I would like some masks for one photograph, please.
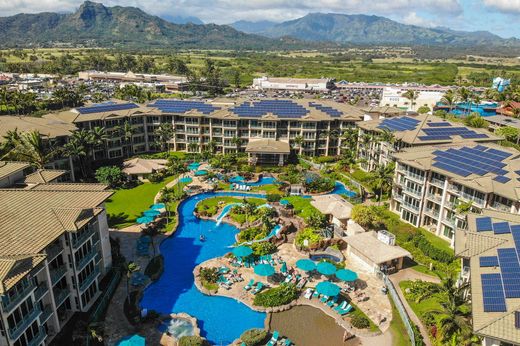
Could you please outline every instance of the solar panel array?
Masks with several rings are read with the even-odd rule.
[[[451,124],[447,123],[446,127],[427,128],[421,130],[427,135],[423,136],[418,136],[419,139],[427,141],[432,140],[448,140],[457,135],[463,138],[467,139],[488,138],[488,135],[482,133],[478,133],[465,127],[451,127]],[[429,127],[430,125],[436,123],[429,123]],[[441,122],[436,124],[442,124]]]
[[[383,129],[387,129],[391,131],[406,131],[415,130],[420,121],[413,118],[408,117],[397,117],[388,119],[384,119],[378,126],[378,128]]]
[[[479,259],[480,263],[480,267],[495,267],[499,266],[499,264],[497,256],[481,256]]]
[[[446,127],[453,126],[448,122],[429,122],[426,124],[430,127]]]
[[[477,146],[473,148],[469,147],[464,147],[457,149],[451,148],[443,151],[437,150],[432,153],[435,154],[433,166],[437,167],[464,177],[474,174],[482,176],[489,173],[493,173],[501,177],[509,172],[504,169],[506,164],[501,162],[512,154],[483,146]],[[510,181],[502,178],[495,178],[496,181],[503,183]]]
[[[495,273],[491,274],[481,274],[481,278],[483,297],[484,312],[503,312],[507,311],[506,307],[506,303],[504,293],[504,289],[502,283],[500,274]]]
[[[502,249],[497,249],[498,256],[504,290],[506,298],[520,298],[520,265],[517,252],[514,248],[504,248]]]
[[[103,104],[98,104],[86,107],[82,107],[76,108],[80,114],[88,114],[106,112],[119,111],[132,109],[140,107],[133,103],[101,103]]]
[[[309,106],[317,109],[327,114],[332,117],[340,117],[344,113],[334,108],[320,104],[312,102],[308,102]]]
[[[270,113],[281,118],[301,118],[309,113],[307,109],[301,105],[291,100],[260,100],[262,101],[250,102],[245,102],[238,106],[229,109],[230,111],[241,117],[261,117]]]
[[[192,110],[195,110],[203,114],[210,114],[215,111],[221,109],[221,108],[205,102],[197,101],[170,100],[169,100],[156,100],[153,104],[149,104],[148,107],[155,107],[166,113],[185,113]]]

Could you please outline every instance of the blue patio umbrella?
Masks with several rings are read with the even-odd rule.
[[[192,178],[188,177],[182,177],[184,178],[180,178],[179,181],[180,183],[184,183],[187,184],[192,182],[193,180]]]
[[[155,203],[157,204],[153,204],[150,209],[154,210],[163,209],[165,208],[165,204],[163,203]]]
[[[349,281],[353,281],[357,280],[358,276],[356,272],[346,269],[340,269],[342,270],[338,270],[335,274],[338,279],[349,282]]]
[[[261,276],[265,276],[267,277],[272,275],[276,272],[275,271],[274,267],[269,264],[259,264],[254,267],[254,273],[257,275]]]
[[[193,174],[196,176],[203,176],[208,174],[208,171],[206,170],[198,170]]]
[[[281,267],[280,270],[281,273],[286,273],[287,271],[287,266],[286,262],[283,262]]]
[[[154,217],[160,215],[160,212],[156,210],[151,209],[149,210],[148,210],[144,212],[143,213],[144,216],[150,217]]]
[[[245,246],[237,246],[239,247],[235,247],[232,251],[233,255],[234,255],[237,257],[246,257],[252,254],[253,250],[249,247]]]
[[[330,275],[334,274],[337,270],[337,269],[333,264],[323,261],[325,262],[322,262],[318,263],[317,267],[317,271],[322,274],[325,275]]]
[[[141,224],[145,224],[150,223],[154,221],[153,217],[147,216],[143,216],[139,218],[136,219],[137,223]]]
[[[145,346],[146,342],[145,338],[137,334],[133,334],[135,335],[128,336],[121,339],[117,344],[117,346]]]
[[[300,269],[304,271],[311,271],[316,269],[316,263],[309,259],[301,259],[296,262],[296,266]]]
[[[329,297],[333,297],[338,295],[341,291],[340,287],[335,284],[328,281],[323,281],[325,282],[320,282],[316,287],[316,291],[319,293]]]

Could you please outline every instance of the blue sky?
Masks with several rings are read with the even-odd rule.
[[[96,0],[107,5],[135,6],[155,15],[174,15],[195,16],[207,23],[227,24],[241,19],[250,20],[262,20],[283,21],[297,18],[311,12],[329,12],[353,14],[372,14],[385,16],[403,23],[425,26],[443,26],[460,30],[487,30],[504,37],[520,37],[520,0],[159,0]],[[0,0],[0,15],[9,15],[22,12],[29,13],[48,11],[73,11],[81,4],[83,0]]]

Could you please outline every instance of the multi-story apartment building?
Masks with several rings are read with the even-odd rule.
[[[505,148],[493,143],[483,144],[472,142],[454,144],[409,148],[393,155],[396,165],[390,209],[400,215],[401,219],[418,227],[424,227],[439,236],[453,243],[456,228],[464,229],[467,227],[463,211],[470,209],[476,212],[486,208],[516,214],[520,214],[520,153],[514,149]]]
[[[479,142],[496,142],[502,139],[485,130],[466,127],[460,124],[447,121],[432,115],[420,115],[415,117],[407,116],[395,117],[361,122],[357,123],[359,129],[358,151],[357,155],[360,160],[360,166],[363,170],[370,171],[379,165],[385,165],[391,161],[393,154],[405,148],[425,146],[428,147],[432,145],[451,143],[472,141]],[[392,134],[391,138],[381,138],[384,131]]]
[[[520,290],[518,282],[520,278],[520,215],[504,212],[485,209],[479,214],[467,214],[467,230],[457,230],[455,238],[455,254],[461,258],[462,266],[461,277],[459,283],[465,282],[471,284],[468,292],[471,296],[473,332],[482,338],[482,346],[520,346]]]
[[[298,152],[307,155],[337,155],[342,145],[341,132],[355,127],[355,123],[363,119],[363,111],[350,105],[318,100],[283,100],[235,101],[228,99],[217,99],[212,102],[172,100],[159,100],[147,105],[139,105],[131,103],[112,103],[80,108],[46,116],[50,119],[56,119],[74,124],[78,129],[88,129],[98,126],[104,127],[110,136],[105,147],[97,149],[94,155],[96,160],[123,158],[134,154],[158,150],[155,131],[161,124],[171,123],[176,133],[170,142],[171,149],[178,151],[200,152],[211,145],[218,153],[244,152],[250,141],[268,139],[276,145],[276,142],[291,143]],[[126,134],[120,128],[127,123],[131,129],[130,134]],[[237,144],[236,138],[241,140]]]
[[[99,282],[112,265],[112,261],[106,213],[104,207],[105,200],[111,196],[112,192],[106,190],[106,186],[98,184],[39,183],[23,188],[0,188],[0,282],[0,346],[34,346],[47,345],[63,327],[75,312],[88,310],[100,295]]]

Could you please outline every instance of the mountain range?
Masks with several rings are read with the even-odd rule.
[[[303,17],[281,23],[267,22],[255,22],[241,21],[229,24],[236,29],[248,33],[252,33],[274,38],[283,37],[293,37],[297,39],[309,41],[328,41],[343,44],[372,45],[445,45],[449,44],[467,46],[520,46],[520,39],[505,39],[486,31],[469,32],[457,31],[446,28],[429,28],[404,24],[383,17],[372,15],[352,15],[329,13],[311,13]]]

